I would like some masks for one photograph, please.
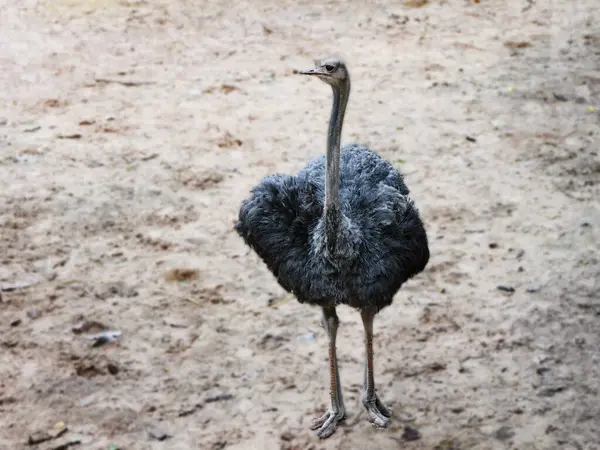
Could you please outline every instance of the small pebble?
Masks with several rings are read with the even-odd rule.
[[[495,438],[501,441],[505,441],[514,437],[515,433],[511,428],[506,426],[503,426],[497,430],[494,434]]]
[[[87,338],[93,341],[92,347],[98,347],[107,344],[116,342],[118,340],[122,333],[121,331],[113,331],[108,330],[92,335],[88,335]]]
[[[497,286],[497,289],[501,291],[511,293],[515,292],[515,288],[511,286],[502,285],[498,285],[500,286]]]
[[[45,432],[36,432],[32,434],[31,434],[28,439],[28,445],[36,445],[40,443],[45,442],[52,439],[52,437],[49,433]]]
[[[151,438],[160,441],[164,441],[173,436],[171,436],[161,430],[151,430],[150,429],[149,434]]]
[[[550,372],[551,369],[546,367],[538,367],[540,368],[536,369],[536,373],[541,376],[548,372]]]
[[[280,435],[281,440],[288,442],[292,440],[293,440],[294,436],[291,432],[287,431]]]
[[[408,426],[405,426],[402,436],[403,439],[407,441],[414,441],[418,440],[422,437],[421,436],[420,432],[416,429]]]
[[[107,364],[107,368],[108,372],[112,375],[115,375],[119,373],[119,367],[116,365],[112,363],[108,363],[110,364]]]
[[[218,395],[210,397],[208,397],[205,401],[205,403],[210,403],[220,401],[224,401],[228,400],[233,399],[234,396],[231,394],[218,394]]]
[[[554,386],[549,386],[542,389],[538,392],[538,396],[543,397],[551,397],[558,393],[562,392],[567,389],[567,387],[563,385],[558,385]]]
[[[561,94],[553,93],[554,98],[558,101],[560,101],[564,102],[568,101],[568,98],[565,96]]]
[[[526,287],[526,292],[529,293],[534,293],[538,292],[542,289],[542,285],[540,284],[536,284],[527,288]]]

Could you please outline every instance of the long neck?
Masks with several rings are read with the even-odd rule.
[[[333,90],[333,102],[328,132],[326,162],[325,209],[324,207],[325,225],[328,247],[331,252],[335,249],[341,218],[340,201],[340,153],[341,135],[344,116],[347,103],[350,91],[350,83],[349,78],[343,86],[332,86]]]

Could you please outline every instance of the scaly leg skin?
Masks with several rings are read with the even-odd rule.
[[[332,435],[336,430],[339,422],[345,418],[345,412],[337,363],[336,348],[336,339],[339,320],[334,307],[323,308],[323,323],[329,339],[329,361],[331,389],[330,393],[331,401],[331,408],[322,416],[313,420],[311,427],[312,430],[317,430],[316,433],[320,438],[326,438]]]
[[[391,417],[391,410],[386,407],[379,399],[375,391],[375,387],[373,369],[373,322],[376,311],[373,309],[365,309],[361,313],[365,333],[366,359],[363,389],[361,393],[361,400],[367,412],[368,419],[376,428],[386,428]]]

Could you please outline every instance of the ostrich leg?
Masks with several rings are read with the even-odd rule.
[[[340,383],[336,352],[336,338],[339,321],[335,307],[327,307],[323,309],[323,321],[324,327],[327,332],[329,341],[329,358],[330,380],[331,392],[330,390],[331,404],[330,409],[322,416],[312,421],[311,429],[317,430],[316,434],[321,438],[326,438],[332,435],[335,431],[339,422],[345,418],[345,410]]]
[[[365,334],[366,358],[364,381],[363,389],[361,393],[361,400],[367,412],[368,419],[374,426],[382,428],[386,427],[391,416],[391,411],[381,403],[375,391],[374,375],[373,370],[373,322],[376,311],[372,309],[364,309],[361,313]]]

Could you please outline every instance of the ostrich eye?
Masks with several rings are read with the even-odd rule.
[[[333,72],[335,69],[336,68],[332,65],[326,65],[324,66],[327,72]]]

